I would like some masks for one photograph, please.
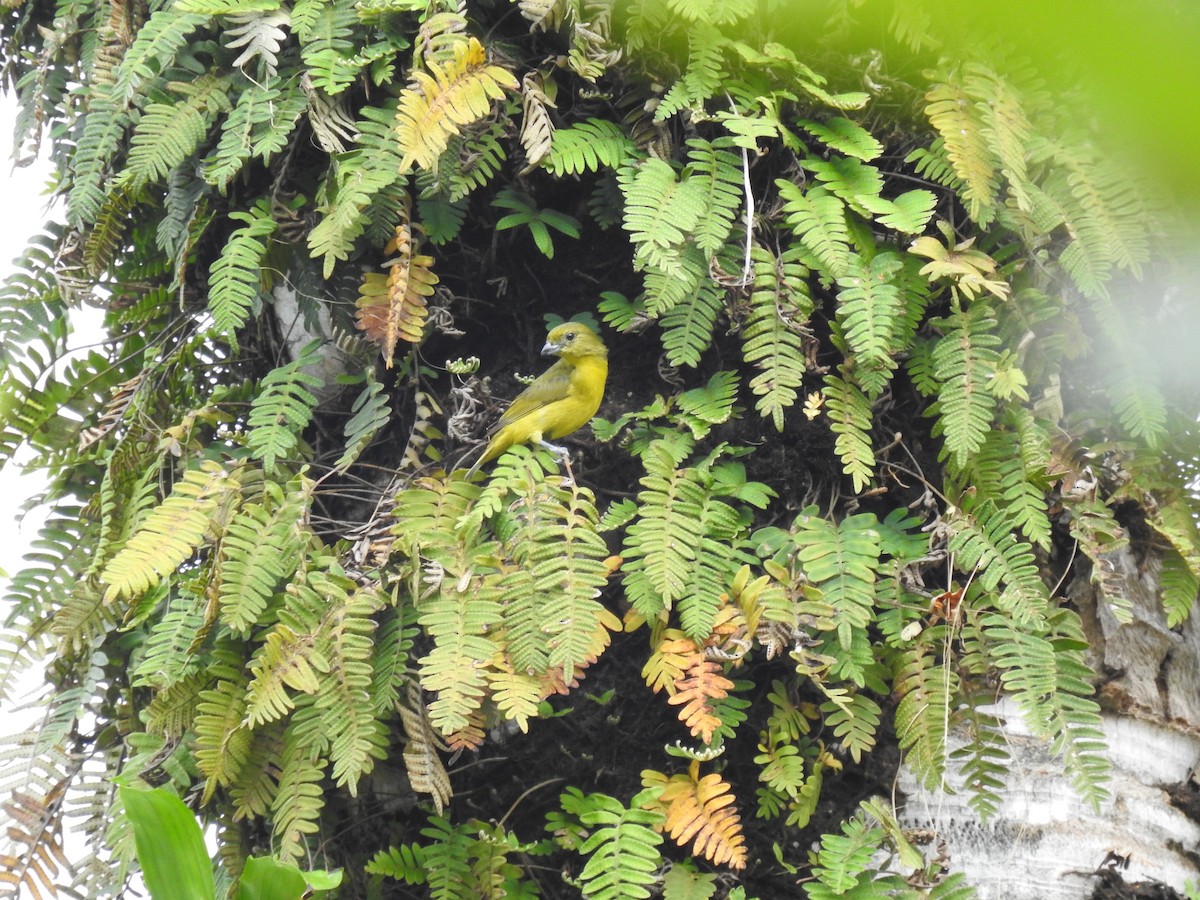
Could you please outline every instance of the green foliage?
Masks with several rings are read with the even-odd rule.
[[[791,181],[781,180],[777,183],[787,216],[787,222],[801,243],[810,253],[820,271],[828,276],[836,279],[846,274],[851,258],[845,206],[839,198],[822,187],[814,187],[804,191]]]
[[[742,328],[744,360],[763,370],[750,381],[751,390],[759,397],[756,408],[764,416],[770,416],[777,431],[783,431],[786,410],[794,404],[805,373],[803,335],[815,304],[804,279],[807,271],[794,247],[776,258],[760,247],[754,247],[754,287],[750,296],[751,310]]]
[[[600,900],[615,900],[619,898],[649,898],[651,894],[647,887],[657,880],[656,871],[663,861],[659,847],[664,840],[657,829],[666,817],[657,810],[639,808],[647,792],[634,796],[628,808],[612,796],[597,793],[585,794],[572,787],[560,800],[563,811],[574,817],[590,832],[577,849],[580,854],[589,857],[579,876],[584,897]]]
[[[218,114],[229,110],[226,79],[203,76],[192,82],[173,82],[167,87],[181,98],[178,102],[149,103],[137,124],[130,142],[128,162],[120,178],[136,191],[151,182],[162,182],[170,171],[194,153]]]
[[[617,123],[604,119],[591,118],[564,128],[554,130],[550,151],[541,165],[553,176],[574,175],[597,171],[603,168],[617,170],[634,152],[634,145]]]
[[[378,853],[367,865],[366,872],[414,884],[428,884],[431,896],[443,900],[463,900],[484,896],[529,896],[522,868],[508,859],[509,854],[524,853],[530,849],[502,827],[473,820],[456,826],[440,816],[434,816],[420,833],[432,843],[394,846]]]
[[[980,448],[993,420],[996,402],[991,385],[1000,359],[995,349],[1001,342],[994,332],[995,322],[986,303],[977,302],[967,311],[960,311],[935,323],[942,328],[943,334],[933,347],[932,360],[939,381],[938,398],[929,410],[938,414],[938,428],[945,436],[945,451],[953,465],[961,469]]]
[[[286,147],[298,120],[305,109],[300,91],[270,86],[251,85],[242,92],[223,124],[220,138],[214,151],[203,162],[204,180],[226,193],[231,183],[250,159],[257,158],[267,163]]]
[[[514,211],[498,219],[495,230],[500,231],[521,226],[528,228],[539,251],[549,259],[554,257],[554,248],[550,228],[574,238],[579,238],[579,226],[575,219],[562,213],[549,209],[539,210],[531,204],[529,195],[506,188],[493,200],[493,205]]]
[[[114,556],[101,573],[101,580],[108,586],[104,596],[108,602],[121,598],[133,599],[141,595],[190,557],[206,536],[214,518],[238,489],[237,474],[212,462],[186,472],[167,498],[146,517],[122,549]]]
[[[284,865],[319,857],[343,868],[346,896],[377,892],[368,877],[394,877],[439,896],[707,897],[715,878],[661,850],[666,835],[719,868],[735,898],[741,863],[778,894],[801,882],[809,896],[967,898],[971,890],[919,854],[881,803],[831,809],[833,772],[870,780],[878,749],[897,750],[927,788],[960,784],[981,819],[996,816],[1010,763],[995,693],[1010,697],[1089,802],[1103,802],[1109,777],[1083,622],[1062,600],[1092,590],[1122,623],[1164,614],[1171,629],[1195,615],[1200,539],[1194,518],[1195,398],[1156,357],[1177,303],[1138,311],[1123,280],[1169,270],[1162,203],[1076,121],[1079,97],[979,40],[933,46],[937,24],[902,10],[883,28],[917,55],[848,60],[835,39],[815,53],[777,23],[779,8],[713,0],[434,5],[403,0],[189,0],[140,8],[82,0],[49,8],[28,3],[0,22],[0,51],[21,95],[20,139],[49,149],[68,220],[35,240],[0,293],[0,458],[47,474],[45,525],[7,589],[0,672],[6,703],[21,672],[44,668],[51,685],[42,724],[1,746],[6,870],[36,894],[57,865],[63,821],[81,820],[92,857],[62,894],[116,896],[135,862],[135,811],[122,811],[111,781],[118,773],[192,798],[204,826],[217,825],[222,884],[266,878],[274,864],[248,859],[250,844],[266,844]],[[542,447],[514,446],[473,483],[455,468],[539,345],[538,323],[587,314],[593,292],[611,356],[603,419],[565,436],[570,471]],[[364,366],[366,340],[405,316],[421,322],[401,363]],[[1149,612],[1111,565],[1113,550],[1134,554],[1161,590]],[[107,340],[71,355],[73,309],[102,308]],[[820,811],[842,821],[803,861],[783,858]],[[439,277],[414,301],[403,261],[433,245]],[[782,830],[773,866],[760,829],[742,830],[736,810],[752,802]],[[812,35],[842,36],[867,14],[843,3],[831,19],[813,10]],[[628,802],[578,788],[599,778],[654,785]],[[630,760],[689,758],[689,773],[633,772]],[[681,795],[702,810],[695,834],[680,826]],[[531,843],[519,837],[545,811],[549,834]],[[640,672],[649,690],[629,691],[621,673]],[[357,305],[365,270],[377,305]],[[564,779],[557,801],[539,789]]]
[[[273,470],[278,460],[285,458],[297,448],[300,434],[309,423],[318,400],[311,389],[322,387],[322,380],[311,371],[320,365],[320,343],[313,342],[302,349],[297,359],[271,370],[262,380],[259,392],[252,402],[247,424],[250,428],[246,444],[256,459],[261,459],[267,472]]]
[[[264,200],[255,205],[249,212],[232,212],[230,218],[245,224],[233,232],[210,273],[209,305],[212,311],[215,328],[236,346],[238,329],[245,324],[260,303],[264,285],[263,266],[268,248],[266,241],[275,232],[276,223],[271,213],[269,203]]]

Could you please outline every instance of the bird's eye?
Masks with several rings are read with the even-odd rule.
[[[573,341],[576,336],[576,332],[568,332],[565,336],[565,340],[569,342]]]

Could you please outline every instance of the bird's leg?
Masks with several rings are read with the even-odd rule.
[[[564,482],[564,486],[573,486],[575,483],[573,473],[570,462],[570,452],[566,447],[553,444],[543,439],[537,441],[538,444],[553,454],[560,464],[564,465],[567,471],[567,478]]]
[[[536,440],[537,444],[551,453],[561,463],[569,459],[569,452],[567,448],[563,446],[554,444],[540,438]]]

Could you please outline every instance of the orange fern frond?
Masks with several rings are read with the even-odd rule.
[[[679,774],[669,777],[650,769],[642,773],[644,787],[661,787],[662,791],[655,803],[667,816],[662,827],[678,845],[685,848],[692,842],[692,853],[719,865],[728,865],[735,870],[745,868],[747,860],[744,836],[729,784],[716,772],[700,777],[699,762],[693,759],[686,774]]]
[[[676,693],[668,699],[668,704],[681,706],[678,716],[690,730],[691,734],[708,744],[721,724],[721,720],[715,713],[712,701],[724,698],[735,685],[723,675],[720,664],[705,658],[702,651],[698,651],[691,661],[683,676],[674,682]]]
[[[417,243],[413,232],[420,228],[405,221],[395,227],[395,235],[385,248],[385,252],[396,255],[385,264],[388,274],[367,273],[360,289],[356,316],[358,328],[381,347],[386,366],[392,367],[396,344],[401,339],[414,344],[420,342],[428,313],[426,297],[431,296],[440,278],[432,271],[433,257],[416,253]]]
[[[463,750],[473,750],[482,746],[486,737],[484,716],[482,710],[473,710],[468,715],[468,723],[460,729],[445,737],[445,743],[449,751],[456,753]]]

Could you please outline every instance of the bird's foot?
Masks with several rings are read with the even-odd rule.
[[[575,481],[570,460],[570,451],[565,447],[542,440],[538,442],[540,446],[544,448],[554,455],[558,462],[564,466],[567,471],[567,475],[563,480],[561,487],[575,487]]]

